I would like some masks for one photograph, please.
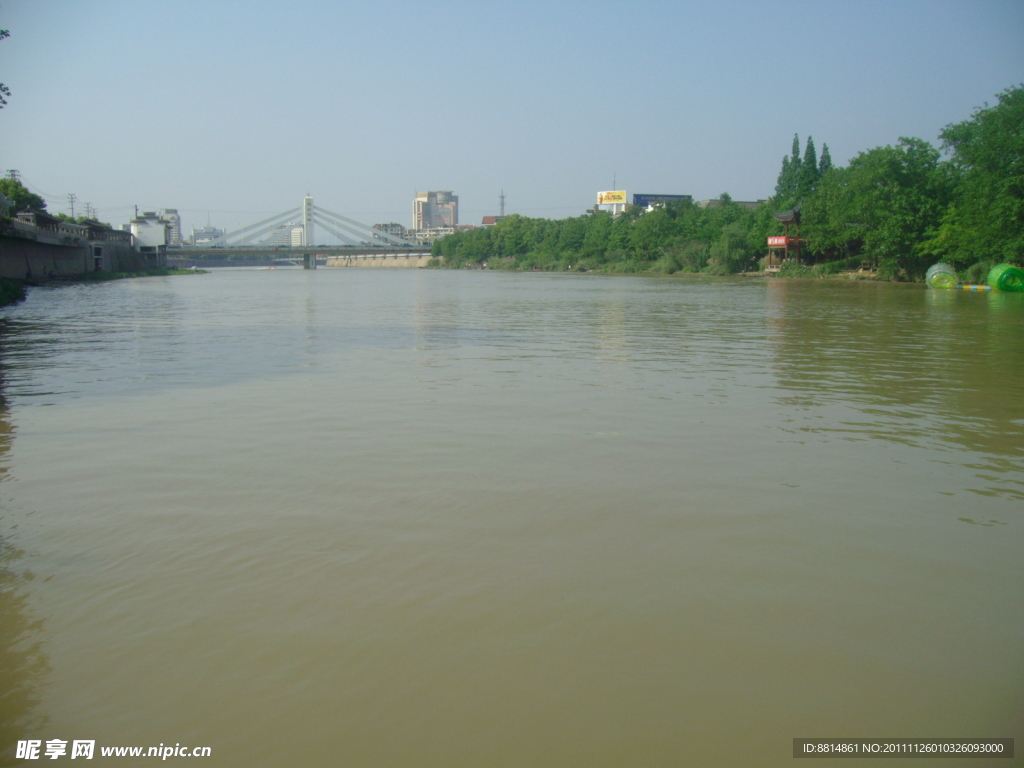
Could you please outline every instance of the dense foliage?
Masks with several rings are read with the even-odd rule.
[[[650,212],[630,206],[618,219],[602,211],[564,220],[535,219],[513,215],[494,226],[457,233],[435,243],[433,253],[447,267],[486,266],[501,269],[584,270],[663,273],[690,272],[728,274],[757,269],[766,253],[766,237],[783,233],[772,213],[801,205],[806,264],[788,266],[785,273],[823,276],[868,261],[876,265],[880,276],[896,279],[920,279],[930,264],[942,259],[973,276],[997,261],[1021,264],[1024,257],[1024,87],[1014,87],[999,95],[999,104],[978,109],[969,120],[945,127],[941,136],[947,157],[925,140],[902,137],[897,144],[863,151],[843,167],[834,167],[826,144],[819,159],[810,136],[801,155],[799,137],[794,136],[791,153],[784,157],[774,196],[754,211],[737,204],[725,194],[705,207],[689,201],[671,202]]]
[[[13,214],[25,210],[45,211],[46,204],[42,197],[29,191],[20,181],[8,178],[0,178],[0,191],[13,205]]]

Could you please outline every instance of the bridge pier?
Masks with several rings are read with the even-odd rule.
[[[303,269],[316,269],[316,253],[306,253],[303,257]]]

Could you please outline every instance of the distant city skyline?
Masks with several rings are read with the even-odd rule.
[[[182,233],[210,224],[230,231],[297,206],[308,192],[324,207],[366,223],[409,221],[409,201],[421,190],[456,190],[462,221],[476,223],[499,212],[501,190],[507,195],[506,212],[554,219],[583,214],[599,190],[692,195],[696,201],[729,193],[734,199],[755,200],[770,196],[794,133],[828,144],[837,166],[864,150],[914,135],[937,145],[938,132],[1024,79],[1024,17],[1019,0],[864,2],[697,3],[657,0],[641,5],[523,1],[512,15],[507,7],[463,2],[362,4],[324,0],[252,4],[229,0],[172,0],[162,3],[101,0],[88,4],[8,0],[0,6],[0,26],[12,34],[0,43],[0,80],[12,91],[0,115],[0,171],[14,168],[54,212],[70,212],[68,194],[76,195],[76,214],[88,203],[101,220],[123,225],[139,210],[177,209]],[[416,75],[444,72],[444,89]]]

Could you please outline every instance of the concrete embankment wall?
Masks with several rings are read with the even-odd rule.
[[[33,240],[0,236],[0,277],[35,280],[44,279],[52,272],[62,276],[74,273],[80,274],[88,269],[88,254],[85,248],[40,243]]]
[[[46,279],[52,274],[63,277],[95,270],[95,259],[92,246],[66,246],[44,243],[22,238],[0,236],[0,276],[4,277],[37,281]],[[98,245],[102,248],[101,266],[104,271],[119,272],[134,272],[151,268],[144,257],[134,250],[130,244],[117,242],[104,242]]]
[[[431,258],[430,254],[418,255],[402,255],[392,254],[388,255],[365,257],[328,257],[326,261],[326,267],[352,267],[375,268],[419,268],[426,267]]]

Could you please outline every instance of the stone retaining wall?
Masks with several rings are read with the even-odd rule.
[[[327,257],[326,262],[326,267],[399,268],[421,268],[426,267],[428,262],[432,257],[428,255],[400,255],[395,254],[390,255],[367,257]]]

